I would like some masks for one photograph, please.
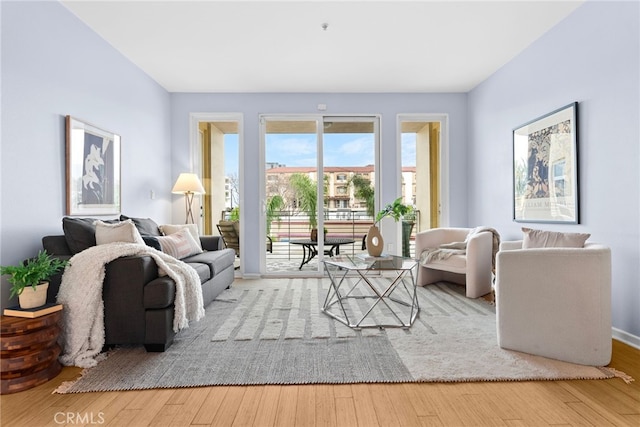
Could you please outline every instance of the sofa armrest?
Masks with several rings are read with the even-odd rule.
[[[223,242],[220,236],[207,235],[205,236],[200,236],[200,239],[203,250],[209,251],[213,251],[220,250],[224,248]]]
[[[144,289],[147,284],[158,277],[158,268],[154,260],[149,256],[126,256],[114,260],[107,264],[103,288],[105,322],[106,344],[116,343],[121,344],[132,344],[145,342],[145,322]]]

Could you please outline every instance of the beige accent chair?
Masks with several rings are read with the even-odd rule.
[[[497,276],[495,288],[498,344],[503,348],[584,365],[605,366],[610,362],[612,349],[611,295],[611,253],[609,248],[598,244],[586,243],[584,248],[546,248],[522,249],[522,241],[502,242],[497,257]]]
[[[442,281],[446,281],[466,285],[466,296],[470,298],[478,298],[491,292],[493,235],[488,230],[472,235],[466,246],[466,255],[452,255],[445,259],[434,259],[425,266],[420,264],[418,272],[418,285],[423,286]],[[415,240],[415,254],[418,259],[423,251],[438,248],[443,244],[458,242],[464,242],[472,228],[436,228],[417,233]]]

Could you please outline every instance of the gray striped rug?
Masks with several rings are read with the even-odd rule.
[[[297,279],[238,280],[206,309],[206,318],[178,334],[172,346],[165,353],[146,353],[143,347],[123,347],[110,352],[97,366],[86,371],[77,381],[63,384],[56,392],[61,393],[223,385],[403,382],[437,382],[609,378],[611,374],[605,370],[562,362],[500,349],[497,345],[494,307],[482,300],[470,300],[463,295],[464,289],[456,285],[438,284],[419,289],[420,315],[410,329],[384,328],[354,330],[330,318],[320,311],[328,289],[328,279]],[[390,313],[380,304],[371,314],[376,322],[388,322]],[[361,315],[366,308],[363,300],[355,300],[346,309],[355,316]]]

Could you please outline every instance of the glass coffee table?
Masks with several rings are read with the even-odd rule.
[[[322,308],[325,314],[354,329],[396,327],[407,328],[411,327],[419,312],[419,305],[417,295],[417,276],[418,260],[396,256],[371,257],[365,256],[338,255],[324,260],[324,266],[331,283]]]

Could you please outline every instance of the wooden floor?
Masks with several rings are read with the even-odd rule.
[[[596,380],[438,384],[433,383],[384,385],[380,384],[282,386],[257,386],[207,387],[61,395],[51,393],[61,382],[76,379],[81,369],[65,368],[59,376],[47,383],[27,391],[0,397],[1,411],[0,423],[3,427],[26,426],[96,425],[107,426],[184,426],[199,425],[224,426],[228,425],[249,426],[469,426],[489,425],[502,426],[640,426],[640,350],[614,340],[612,366],[639,380],[628,384],[621,379]]]

